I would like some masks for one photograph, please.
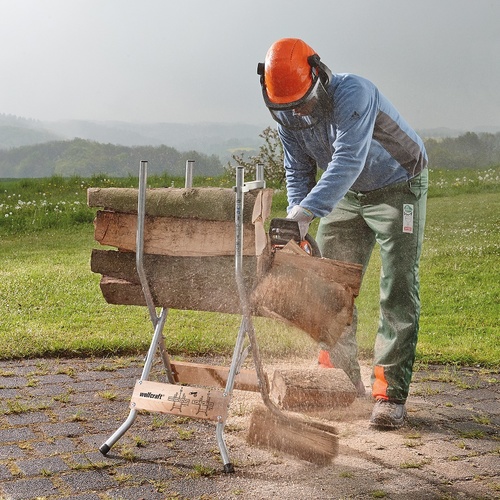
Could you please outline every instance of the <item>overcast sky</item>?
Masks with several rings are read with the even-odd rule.
[[[500,126],[500,0],[139,0],[0,0],[0,112],[42,120],[76,119],[145,122],[230,122],[268,124],[269,115],[262,101],[256,69],[272,42],[283,37],[300,37],[310,44],[334,72],[352,72],[372,79],[415,128],[446,127],[468,129],[480,126]]]

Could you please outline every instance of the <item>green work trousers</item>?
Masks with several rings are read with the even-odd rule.
[[[407,182],[399,183],[366,193],[349,191],[329,215],[321,219],[317,234],[317,241],[323,257],[361,264],[365,272],[375,243],[379,244],[381,260],[380,287],[380,316],[374,351],[372,381],[372,393],[374,397],[398,402],[406,401],[412,376],[418,333],[420,309],[419,280],[419,265],[425,224],[428,183],[428,169]],[[357,315],[356,310],[352,324],[348,327],[330,352],[333,365],[344,370],[355,384],[360,380],[360,373],[356,337]]]

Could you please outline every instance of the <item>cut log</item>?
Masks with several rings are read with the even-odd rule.
[[[144,252],[148,254],[155,254],[177,256],[196,256],[235,255],[235,231],[234,222],[228,221],[210,221],[204,220],[146,216],[144,230]],[[107,211],[98,211],[94,222],[95,230],[95,240],[102,245],[115,247],[123,250],[135,252],[136,248],[137,214],[132,214]],[[243,255],[256,255],[255,238],[255,229],[253,224],[248,223],[243,226],[244,236]]]
[[[147,215],[184,218],[194,218],[206,220],[235,221],[235,193],[233,189],[225,188],[208,188],[159,188],[146,190],[145,210]],[[137,213],[138,197],[138,189],[129,188],[88,188],[87,193],[87,202],[89,207],[97,207],[112,211],[130,213]],[[264,221],[269,217],[272,200],[273,189],[259,189],[246,192],[244,196],[244,203],[245,209],[243,213],[244,222],[252,222],[256,219],[255,209],[258,204],[258,212]]]
[[[209,188],[175,189],[147,189],[146,196],[145,252],[144,262],[155,306],[186,310],[195,310],[239,314],[241,310],[234,272],[234,222],[235,198],[233,189]],[[302,329],[314,339],[333,346],[352,319],[354,297],[359,293],[362,266],[279,251],[272,257],[263,224],[270,212],[273,190],[260,189],[245,193],[244,228],[244,272],[247,291],[252,292],[252,310],[255,315],[274,318]],[[99,212],[96,218],[96,240],[104,245],[113,246],[123,251],[98,253],[94,251],[91,262],[92,270],[102,275],[101,290],[108,304],[146,305],[143,292],[135,267],[135,247],[138,190],[118,188],[90,188],[88,192],[88,206],[101,206],[114,212]]]
[[[143,261],[146,274],[155,305],[174,309],[216,312],[239,314],[241,310],[234,274],[234,257],[225,256],[205,257],[176,257],[146,254]],[[93,249],[91,257],[91,271],[103,275],[100,285],[105,300],[111,304],[136,305],[146,305],[136,266],[135,253]],[[244,259],[243,268],[245,282],[249,290],[253,289],[257,278],[256,273],[257,257],[248,257]]]
[[[356,388],[342,369],[326,369],[302,370],[278,370],[274,372],[271,391],[271,396],[282,409],[302,412],[324,410],[350,405],[357,396]]]
[[[229,372],[229,367],[215,366],[188,362],[172,361],[171,364],[175,382],[195,386],[216,387],[225,388]],[[257,376],[255,370],[241,369],[234,379],[234,389],[247,391],[260,392]]]
[[[291,240],[282,249],[277,251],[271,255],[272,261],[267,265],[284,265],[292,267],[302,267],[306,266],[312,271],[324,280],[338,283],[349,287],[356,298],[359,294],[362,278],[362,266],[358,264],[330,259],[314,257],[309,256],[295,241]],[[309,260],[304,261],[302,257],[309,257]]]
[[[279,451],[320,466],[329,465],[338,454],[339,440],[337,429],[318,420],[309,419],[305,420],[302,416],[290,414],[278,416],[262,405],[257,405],[253,410],[250,420],[247,441],[250,445]]]
[[[100,283],[100,288],[106,302],[113,305],[128,305],[147,306],[143,291],[141,285],[136,283],[132,283],[126,280],[106,276],[102,276]],[[170,307],[167,305],[163,306],[157,297],[153,297],[155,307]]]
[[[252,295],[252,301],[255,314],[281,320],[303,330],[318,342],[322,341],[331,346],[335,344],[345,328],[352,320],[354,295],[353,290],[359,291],[361,276],[361,266],[357,267],[359,272],[351,272],[351,266],[355,271],[356,265],[348,264],[349,272],[344,273],[345,267],[336,261],[292,254],[278,251],[275,254],[268,272],[257,285]],[[353,278],[359,277],[359,281]]]
[[[198,296],[187,296],[177,295],[168,290],[161,289],[157,290],[152,289],[153,302],[156,307],[160,307],[183,310],[188,310],[212,312],[232,314],[241,314],[240,302],[235,295],[222,298],[215,293],[210,295]],[[100,282],[100,288],[103,296],[106,302],[113,305],[120,305],[143,306],[147,305],[142,288],[140,284],[130,282],[122,279],[103,276]]]
[[[243,271],[247,290],[253,291],[252,304],[255,315],[274,318],[300,328],[315,340],[325,342],[331,346],[335,344],[346,325],[351,324],[353,309],[353,295],[350,287],[334,282],[335,269],[343,267],[327,259],[321,259],[316,263],[313,257],[304,257],[287,254],[276,254],[271,268],[261,280],[257,271],[259,258],[248,256],[243,261]],[[144,267],[154,302],[156,306],[185,310],[193,310],[237,314],[242,313],[234,275],[234,258],[229,256],[199,257],[179,257],[145,254]],[[146,305],[136,268],[135,253],[93,249],[91,259],[91,270],[102,275],[100,286],[105,299],[109,304]],[[321,272],[323,266],[330,267],[330,272]],[[331,276],[329,280],[325,279],[325,275]]]

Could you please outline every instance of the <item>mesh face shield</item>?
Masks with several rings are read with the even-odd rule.
[[[316,76],[316,81],[314,81],[309,90],[302,98],[294,102],[285,104],[279,104],[273,103],[266,99],[266,94],[264,94],[267,106],[274,120],[284,127],[293,130],[297,130],[306,129],[314,126],[323,120],[331,110],[331,104],[326,91],[320,79]]]

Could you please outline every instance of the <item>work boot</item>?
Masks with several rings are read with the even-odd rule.
[[[329,351],[325,350],[320,350],[318,358],[318,365],[322,368],[334,368],[334,366],[330,359],[330,355]],[[366,390],[363,383],[361,379],[355,381],[351,380],[356,389],[357,393],[357,397],[364,397],[366,394]]]
[[[377,399],[374,406],[370,420],[370,424],[375,427],[390,429],[397,429],[403,426],[406,416],[406,408],[404,403],[399,403],[382,399]]]

